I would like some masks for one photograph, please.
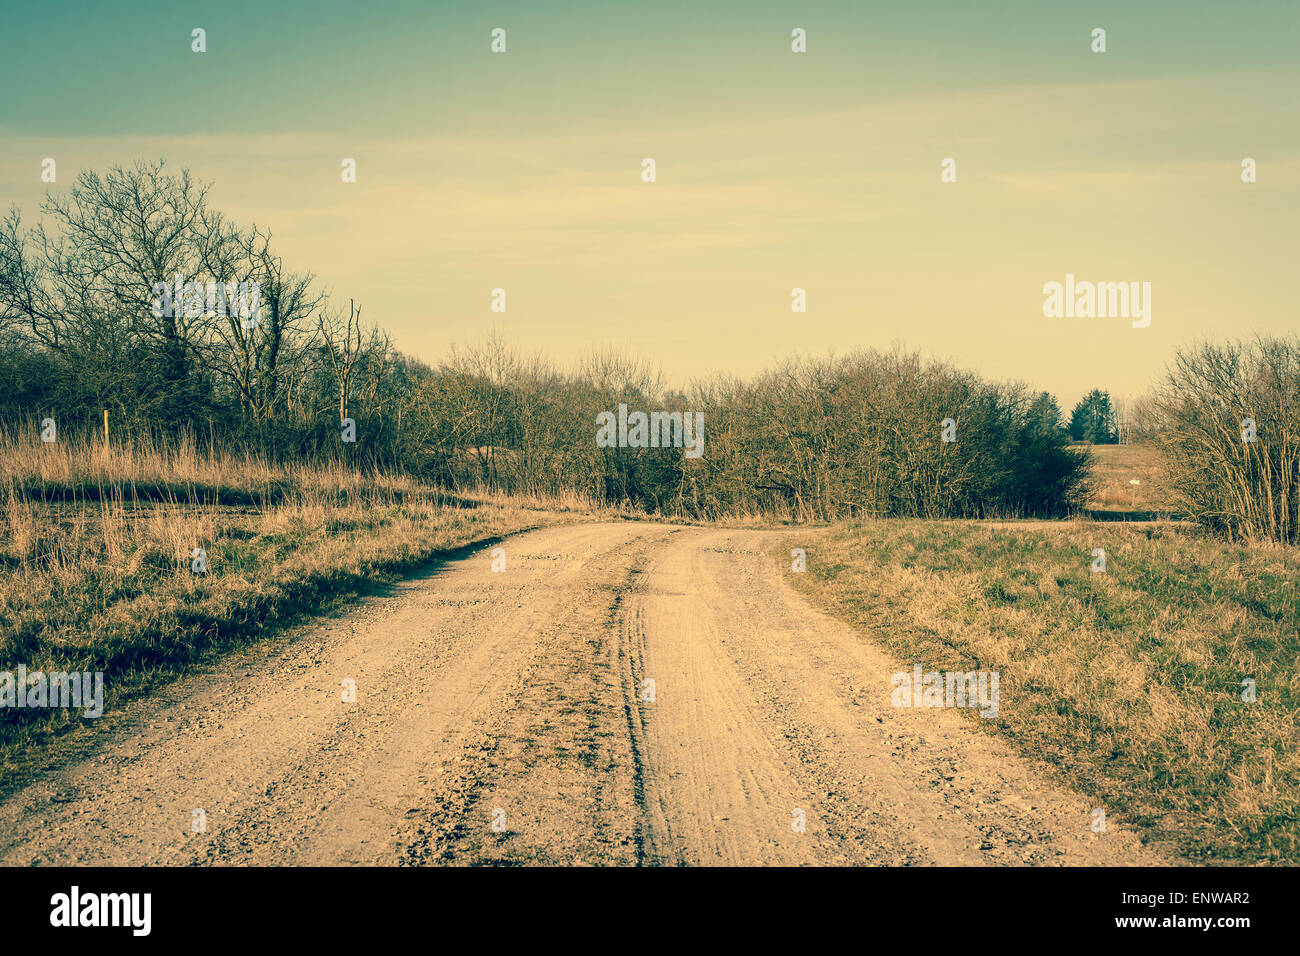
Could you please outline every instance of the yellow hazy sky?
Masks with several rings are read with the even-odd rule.
[[[288,265],[313,272],[336,297],[357,299],[403,351],[436,363],[450,344],[500,328],[512,342],[567,362],[594,345],[616,344],[655,360],[676,384],[720,372],[750,375],[782,356],[904,344],[998,379],[1022,379],[1071,403],[1092,386],[1133,397],[1146,387],[1181,343],[1300,328],[1293,283],[1300,190],[1298,68],[1276,47],[1296,26],[1269,4],[1272,20],[1220,36],[1231,48],[1206,63],[1214,23],[1126,14],[1121,4],[1082,15],[972,24],[964,47],[960,18],[931,43],[922,20],[874,24],[831,5],[808,14],[767,6],[740,30],[673,42],[672,15],[700,28],[689,7],[667,6],[645,39],[624,22],[629,55],[559,27],[541,11],[500,4],[451,21],[427,43],[428,90],[405,53],[389,64],[384,52],[404,31],[367,36],[353,57],[325,46],[326,62],[271,74],[280,79],[223,107],[218,68],[232,38],[213,27],[205,55],[189,52],[191,15],[152,29],[182,48],[173,58],[183,80],[157,103],[126,113],[93,109],[94,83],[77,110],[30,80],[23,108],[1,121],[0,182],[30,223],[45,189],[65,190],[80,169],[161,157],[213,183],[213,204],[238,220],[269,226]],[[1045,319],[1043,286],[1070,273],[1081,280],[1151,282],[1151,327],[1134,330],[1126,319]],[[1089,51],[1093,20],[1110,22],[1107,54]],[[507,54],[489,52],[489,31],[498,21],[509,30]],[[791,53],[789,30],[807,20],[808,53]],[[201,55],[209,74],[199,94],[184,71]],[[852,28],[870,29],[871,58],[843,36]],[[40,183],[40,160],[57,158],[58,183]],[[1242,158],[1258,161],[1258,183],[1241,182]],[[490,312],[492,289],[506,289],[508,312]],[[807,313],[791,312],[791,289],[807,290]],[[357,183],[341,182],[342,158],[356,158]],[[955,159],[957,182],[940,182],[940,161]],[[642,158],[656,160],[657,182],[641,182]],[[128,78],[101,92],[119,99],[135,89]],[[582,4],[555,10],[581,27]],[[602,35],[620,22],[601,18],[585,27]],[[1150,45],[1160,29],[1182,41]],[[108,31],[109,48],[134,41]],[[865,70],[882,70],[881,83],[863,81]]]

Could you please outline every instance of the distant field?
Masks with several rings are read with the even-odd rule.
[[[790,575],[797,588],[894,654],[900,664],[938,670],[999,670],[1001,709],[996,719],[971,718],[982,729],[1005,736],[1025,754],[1047,761],[1096,804],[1194,861],[1300,863],[1300,550],[1277,545],[1234,546],[1176,525],[1130,525],[1090,521],[993,526],[978,522],[883,520],[788,536],[777,554],[785,562],[793,546],[807,550],[807,573]],[[1109,461],[1116,474],[1125,474],[1119,460],[1143,461],[1137,451],[1123,449]],[[1106,573],[1091,572],[1093,548],[1106,549]],[[1242,680],[1255,680],[1259,700],[1244,702]]]
[[[1092,473],[1092,490],[1089,500],[1089,510],[1101,512],[1135,513],[1167,515],[1174,509],[1167,484],[1167,475],[1160,450],[1150,445],[1086,445],[1094,458]],[[1139,484],[1131,484],[1135,479]]]

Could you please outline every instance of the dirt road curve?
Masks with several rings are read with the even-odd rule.
[[[954,710],[896,709],[890,705],[890,675],[901,668],[847,627],[810,608],[785,579],[786,567],[765,554],[776,533],[624,523],[553,528],[506,540],[506,571],[494,574],[488,550],[441,565],[274,651],[239,655],[137,707],[90,751],[0,803],[1,864],[429,864],[478,862],[632,864],[1114,864],[1162,862],[1121,828],[1090,832],[1092,799],[1048,786],[1042,775]],[[343,701],[345,678],[356,681],[356,703]]]

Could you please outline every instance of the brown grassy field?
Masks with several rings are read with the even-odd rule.
[[[310,614],[342,608],[352,598],[445,553],[521,530],[584,517],[584,503],[447,495],[406,478],[326,466],[277,467],[251,457],[204,456],[187,449],[119,448],[64,444],[5,443],[0,454],[0,670],[105,671],[105,707],[142,695],[212,653],[269,636]],[[0,724],[0,777],[32,746],[81,723],[78,711],[5,709]],[[206,552],[207,574],[193,574],[190,555],[197,546]]]
[[[1160,450],[1151,445],[1088,445],[1093,458],[1088,506],[1090,511],[1123,514],[1168,515],[1173,508],[1168,486],[1168,478]]]
[[[810,597],[887,648],[901,664],[944,670],[996,669],[1001,675],[1001,711],[994,720],[974,719],[978,727],[1007,737],[1025,754],[1042,760],[1110,814],[1137,826],[1151,838],[1196,861],[1300,863],[1300,551],[1282,545],[1231,545],[1179,525],[1078,522],[1009,524],[883,520],[841,525],[814,536],[789,537],[777,553],[806,548],[808,573],[791,575]],[[1106,549],[1106,573],[1091,572],[1093,548]],[[1258,700],[1243,701],[1243,680],[1255,680]]]

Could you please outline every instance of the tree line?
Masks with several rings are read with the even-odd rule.
[[[1115,440],[1115,415],[1104,391],[1084,396],[1065,425],[1054,397],[1014,383],[999,383],[902,349],[787,361],[749,379],[721,376],[671,390],[649,362],[608,350],[596,350],[568,368],[512,348],[495,336],[454,348],[434,366],[400,353],[377,325],[363,321],[361,305],[325,294],[312,274],[286,268],[266,227],[233,222],[211,207],[206,185],[160,161],[81,173],[66,193],[46,195],[41,223],[26,229],[16,208],[0,223],[0,407],[7,429],[33,429],[42,417],[55,417],[63,433],[92,426],[107,408],[122,435],[166,434],[281,459],[326,458],[403,470],[444,487],[542,495],[577,494],[667,514],[702,518],[760,512],[816,521],[863,515],[946,517],[1055,516],[1081,509],[1086,499],[1089,455],[1068,447],[1072,438],[1097,443]],[[596,417],[622,404],[637,409],[704,413],[704,455],[692,459],[680,448],[598,447]],[[1142,405],[1143,419],[1178,454],[1200,441],[1190,430],[1198,408],[1176,389],[1209,388],[1223,371],[1205,356],[1184,366],[1160,403]],[[1280,389],[1255,388],[1264,441],[1246,451],[1234,501],[1259,492],[1294,470],[1294,450],[1270,445],[1290,380]],[[261,310],[255,325],[202,301],[159,311],[156,286],[175,277],[258,284]],[[1251,506],[1265,526],[1295,531],[1289,486]],[[1280,383],[1295,356],[1274,350],[1232,360]],[[1189,505],[1189,512],[1223,524],[1229,503]],[[355,422],[355,442],[340,438],[344,420]],[[1217,481],[1209,464],[1200,473],[1207,487]]]

